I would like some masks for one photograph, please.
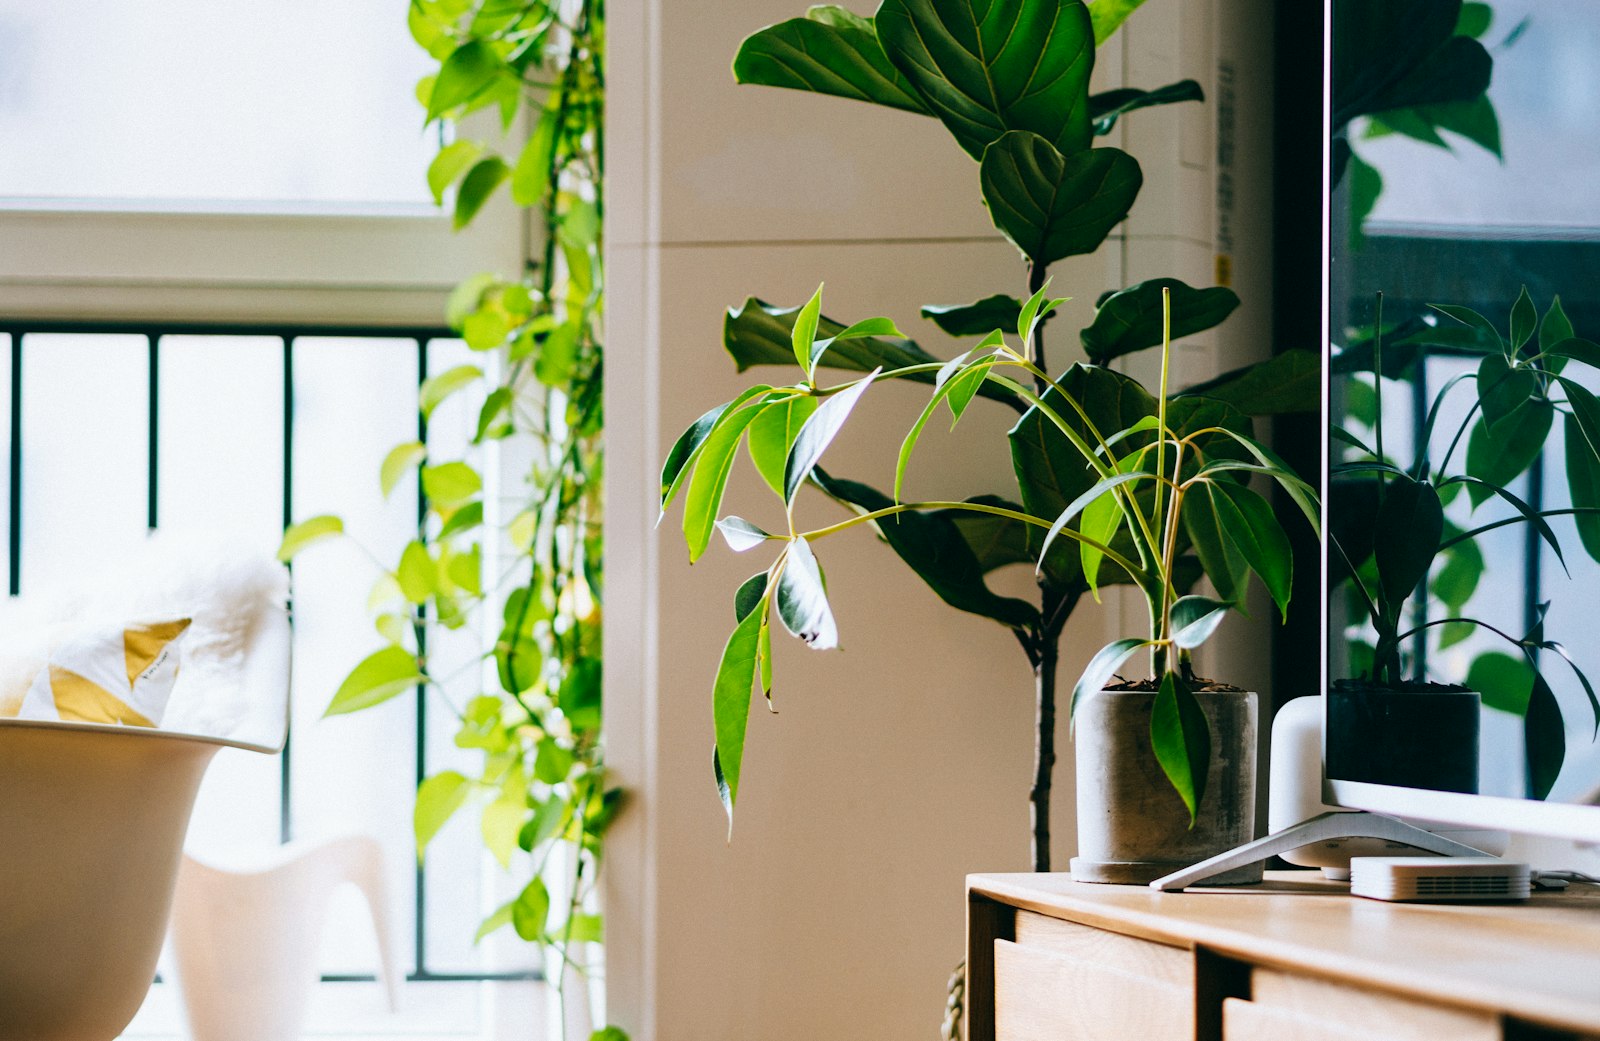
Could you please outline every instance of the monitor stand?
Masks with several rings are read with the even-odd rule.
[[[1337,811],[1324,813],[1286,829],[1246,844],[1150,882],[1150,888],[1165,891],[1179,891],[1225,871],[1240,867],[1317,842],[1347,838],[1370,838],[1400,843],[1443,856],[1487,856],[1482,850],[1443,837],[1395,818],[1368,812]]]

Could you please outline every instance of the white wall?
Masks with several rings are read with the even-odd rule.
[[[846,650],[815,654],[782,637],[777,652],[776,717],[753,707],[737,829],[730,844],[711,776],[710,682],[732,621],[731,591],[767,561],[759,550],[737,559],[718,544],[690,571],[675,512],[654,530],[656,474],[667,446],[693,418],[765,374],[737,375],[719,343],[723,309],[753,294],[792,306],[826,279],[825,311],[846,320],[887,313],[936,354],[956,349],[916,314],[920,303],[957,303],[1023,287],[1021,262],[986,220],[973,165],[935,121],[838,99],[734,84],[728,66],[743,35],[804,10],[801,0],[616,0],[610,13],[607,705],[610,759],[636,799],[614,833],[608,864],[608,983],[612,1018],[642,1041],[727,1041],[844,1038],[908,1041],[934,1036],[943,1008],[945,978],[962,953],[965,874],[1027,869],[1033,706],[1030,672],[1011,635],[997,624],[945,608],[888,550],[860,530],[819,544]],[[1052,330],[1055,367],[1078,357],[1066,344],[1101,291],[1164,273],[1212,284],[1213,110],[1192,104],[1134,114],[1113,139],[1142,161],[1148,181],[1127,232],[1094,256],[1055,266],[1055,290],[1076,298]],[[1210,2],[1151,0],[1100,58],[1100,86],[1117,86],[1125,65],[1149,88],[1189,75],[1209,83],[1214,59]],[[953,438],[930,430],[909,480],[910,495],[952,497],[1009,488],[1008,411],[979,403]],[[835,472],[887,486],[895,450],[926,391],[878,387],[825,461]],[[1068,678],[1116,631],[1119,612],[1138,625],[1142,608],[1085,605],[1067,631],[1062,672]],[[1267,353],[1263,339],[1229,334],[1183,354],[1178,376],[1193,380]],[[1063,724],[1053,820],[1057,865],[1072,855],[1072,756]],[[1265,639],[1241,629],[1228,665],[1243,683],[1266,677]],[[763,521],[772,498],[747,471],[736,476],[727,509]],[[841,515],[832,505],[808,496],[799,511],[811,527]],[[1249,330],[1265,328],[1266,300],[1250,304]]]

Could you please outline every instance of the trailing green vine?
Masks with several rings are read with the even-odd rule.
[[[406,14],[412,36],[439,65],[417,85],[429,122],[453,132],[428,169],[428,186],[441,206],[453,191],[454,227],[465,228],[503,185],[517,206],[536,212],[542,240],[518,278],[479,274],[456,288],[447,311],[449,323],[482,361],[432,374],[421,386],[419,404],[424,424],[447,398],[471,393],[481,402],[472,446],[516,445],[515,458],[531,457],[520,507],[497,511],[514,497],[467,459],[437,457],[422,440],[397,445],[381,465],[380,488],[386,498],[413,470],[419,474],[423,505],[415,536],[380,577],[370,600],[384,645],[361,661],[338,688],[327,711],[330,716],[369,708],[418,687],[449,705],[460,721],[455,745],[483,752],[477,772],[446,770],[425,778],[417,793],[414,821],[420,855],[445,823],[469,804],[479,807],[483,844],[508,868],[518,847],[530,855],[533,873],[519,894],[483,921],[478,938],[505,926],[545,950],[565,1029],[568,969],[585,970],[576,948],[603,939],[594,896],[605,831],[621,805],[622,792],[608,782],[601,732],[603,266],[604,0],[411,0]],[[450,698],[428,655],[432,634],[472,625],[496,634],[477,657],[485,688],[462,704]],[[496,113],[505,132],[526,124],[527,139],[515,156],[463,135],[465,117],[483,110]],[[279,554],[286,560],[314,541],[345,532],[340,518],[321,515],[288,529]],[[622,1041],[622,1031],[606,1027],[592,1041]]]

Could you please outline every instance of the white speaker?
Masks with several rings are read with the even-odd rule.
[[[1327,805],[1322,800],[1322,699],[1313,695],[1288,701],[1277,713],[1272,728],[1269,784],[1268,833],[1276,833],[1322,813],[1333,812],[1360,812]],[[1392,840],[1341,837],[1322,840],[1281,854],[1285,861],[1307,867],[1319,867],[1329,878],[1350,879],[1350,858],[1393,856],[1413,848]],[[1405,822],[1496,856],[1503,854],[1509,843],[1508,833],[1464,828],[1407,818]]]

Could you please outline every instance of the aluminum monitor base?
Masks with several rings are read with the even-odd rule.
[[[1165,891],[1179,891],[1223,872],[1321,841],[1353,837],[1378,839],[1400,843],[1443,856],[1487,856],[1483,851],[1443,837],[1395,818],[1373,813],[1340,811],[1321,814],[1294,826],[1246,844],[1150,882],[1150,888]]]

